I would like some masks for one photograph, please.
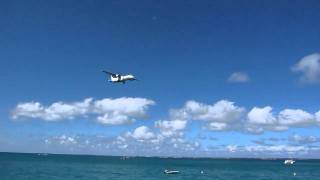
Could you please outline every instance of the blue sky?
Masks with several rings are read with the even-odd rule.
[[[319,157],[320,151],[319,114],[320,51],[319,47],[320,33],[318,1],[281,1],[134,1],[20,1],[0,2],[0,90],[1,102],[0,115],[0,151],[135,155],[238,156],[257,156],[276,157],[280,156]],[[134,73],[141,81],[118,85],[109,84],[101,69],[124,73]],[[85,108],[81,109],[74,103],[83,103],[86,98],[92,98]],[[60,110],[52,110],[52,105],[58,102]]]

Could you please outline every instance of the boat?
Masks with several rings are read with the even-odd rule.
[[[41,156],[47,156],[49,154],[47,153],[39,153],[36,155]]]
[[[291,165],[295,163],[295,161],[291,159],[288,159],[284,161],[284,164],[289,165]]]
[[[127,156],[123,156],[119,158],[122,160],[126,160],[130,158]]]
[[[164,173],[167,174],[178,174],[180,172],[176,170],[166,170],[168,169],[164,170]]]

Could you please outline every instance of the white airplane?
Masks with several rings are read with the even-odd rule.
[[[106,74],[110,75],[109,83],[110,82],[114,83],[118,83],[122,82],[123,84],[127,81],[129,81],[138,80],[134,77],[136,76],[130,75],[132,74],[122,75],[110,72],[103,70],[102,72],[106,73]]]

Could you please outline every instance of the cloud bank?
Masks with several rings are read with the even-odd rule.
[[[105,153],[116,155],[148,155],[171,156],[206,156],[213,157],[230,156],[230,154],[235,157],[259,156],[261,155],[273,157],[288,154],[293,154],[301,156],[312,155],[317,156],[320,151],[318,144],[320,142],[319,137],[313,136],[294,135],[284,139],[264,139],[252,140],[253,144],[244,146],[237,144],[216,144],[220,141],[214,138],[215,144],[201,143],[206,140],[199,138],[193,138],[189,130],[193,123],[199,123],[201,127],[198,132],[203,133],[225,131],[234,131],[251,134],[259,134],[269,131],[285,131],[291,128],[319,127],[320,123],[320,111],[315,113],[311,113],[301,109],[292,109],[288,108],[275,112],[271,106],[246,108],[228,100],[222,100],[209,104],[192,100],[188,100],[181,108],[174,108],[169,110],[168,117],[163,120],[155,120],[153,124],[149,125],[141,125],[130,130],[121,132],[114,137],[79,135],[66,135],[66,134],[47,137],[44,141],[45,146],[57,148],[63,152],[81,153],[86,152],[91,152],[104,154]],[[32,102],[20,103],[12,110],[12,118],[16,120],[35,119],[52,122],[80,118],[94,119],[99,123],[109,125],[129,124],[138,119],[146,118],[148,109],[156,102],[145,98],[132,98],[124,97],[113,99],[109,98],[93,100],[93,98],[89,98],[76,102],[56,102],[46,106],[38,102]]]
[[[128,124],[134,122],[136,118],[142,119],[146,118],[146,112],[150,106],[155,104],[155,102],[151,100],[143,98],[133,98],[121,97],[123,98],[112,99],[108,98],[97,100],[90,98],[84,99],[83,101],[77,102],[65,103],[67,102],[55,102],[48,106],[43,105],[39,102],[30,102],[20,103],[16,106],[12,112],[12,118],[17,120],[22,119],[38,119],[46,121],[59,121],[68,119],[83,118],[87,118],[92,115],[99,123],[107,125],[113,125]]]
[[[262,133],[265,131],[283,131],[293,127],[312,127],[310,126],[318,127],[320,124],[320,111],[313,114],[300,109],[289,109],[289,108],[281,110],[278,114],[274,113],[271,106],[259,107],[253,107],[249,112],[243,107],[235,105],[235,103],[227,100],[221,100],[211,105],[193,101],[187,101],[183,107],[178,109],[172,109],[170,112],[170,117],[174,119],[180,119],[188,122],[193,121],[205,121],[205,128],[212,131],[237,131],[256,134]]]
[[[314,113],[310,113],[301,109],[294,109],[286,108],[277,113],[273,112],[272,106],[258,107],[254,107],[248,110],[244,107],[238,106],[234,102],[226,100],[221,100],[211,104],[207,104],[191,100],[185,103],[183,107],[169,110],[169,116],[167,120],[161,120],[155,121],[154,126],[160,130],[162,136],[169,137],[174,137],[182,136],[189,123],[196,122],[204,122],[204,128],[211,131],[238,131],[248,133],[258,134],[267,131],[283,131],[295,127],[318,127],[320,124],[320,111]],[[93,118],[99,123],[107,125],[119,125],[132,123],[137,119],[145,119],[147,116],[147,111],[155,102],[145,98],[133,98],[123,97],[114,99],[107,98],[98,100],[91,98],[84,99],[83,101],[67,103],[65,102],[56,102],[48,106],[45,106],[38,102],[33,102],[19,103],[12,112],[12,118],[16,120],[27,119],[38,119],[46,121],[60,121],[68,119],[83,118]]]
[[[67,135],[53,136],[45,138],[43,142],[48,148],[53,147],[60,150],[74,153],[93,152],[96,154],[105,154],[107,151],[109,155],[122,155],[159,156],[170,156],[183,157],[187,156],[214,157],[283,157],[291,156],[300,157],[319,157],[320,147],[316,145],[309,146],[304,142],[297,144],[288,144],[284,143],[278,144],[266,144],[246,145],[244,146],[236,144],[218,145],[212,145],[206,146],[196,141],[191,141],[184,138],[161,138],[149,131],[151,130],[144,126],[141,126],[130,132],[124,135],[115,137],[110,137],[98,135],[84,136],[86,135]],[[289,137],[296,139],[294,141],[311,141],[313,144],[320,141],[317,137],[306,137],[295,135],[297,137]]]

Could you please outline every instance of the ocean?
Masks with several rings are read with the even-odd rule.
[[[140,180],[142,179],[155,180],[165,179],[174,180],[197,179],[202,180],[216,180],[250,179],[254,180],[283,179],[292,179],[311,180],[320,179],[320,160],[299,160],[293,165],[283,165],[283,159],[268,160],[252,159],[222,159],[200,158],[167,158],[145,157],[132,157],[125,159],[118,157],[105,156],[75,155],[31,154],[16,153],[0,153],[0,180],[42,180],[47,179],[54,180],[58,179],[69,180],[77,180],[81,179],[96,180]],[[164,174],[165,169],[181,171],[179,174]]]

